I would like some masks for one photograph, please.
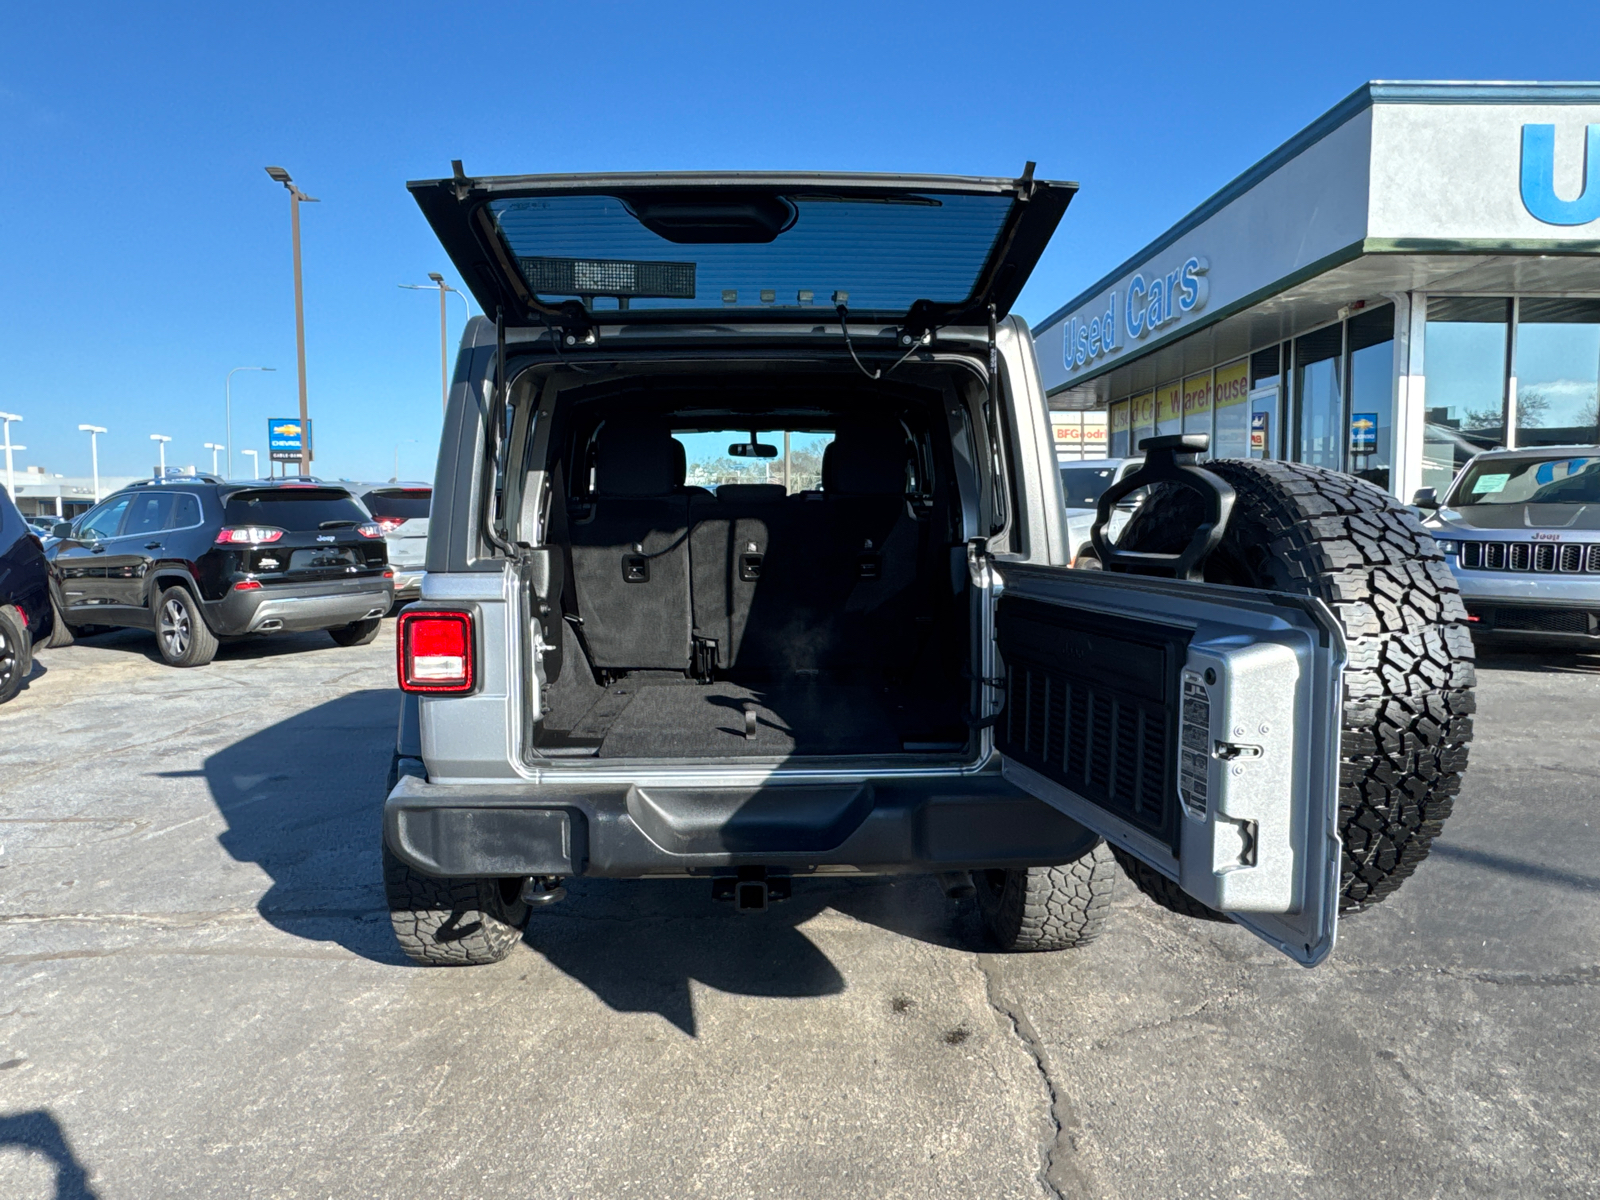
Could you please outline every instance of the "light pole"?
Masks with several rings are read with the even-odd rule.
[[[213,455],[213,467],[212,476],[219,475],[218,453],[226,449],[226,445],[214,443],[204,443],[204,448],[212,451]]]
[[[447,326],[446,293],[456,293],[463,301],[467,316],[470,321],[471,309],[465,294],[445,283],[442,275],[436,272],[429,272],[428,276],[438,290],[440,303],[441,375],[442,411],[447,408],[449,382],[448,371]],[[411,290],[432,290],[428,285],[415,285],[401,284],[400,287]]]
[[[394,474],[391,481],[397,482],[399,478],[399,447],[403,444],[415,444],[416,439],[407,439],[402,442],[396,444],[394,450]]]
[[[299,414],[303,433],[301,457],[301,475],[311,475],[311,445],[309,437],[304,436],[308,423],[301,259],[299,206],[301,202],[320,202],[315,198],[305,195],[295,186],[288,172],[281,167],[270,166],[265,169],[273,180],[284,185],[291,195],[291,217],[299,391]]]
[[[166,475],[165,454],[165,445],[173,439],[167,435],[151,434],[150,439],[158,443],[159,460],[158,479],[164,479]]]
[[[77,427],[80,431],[89,432],[91,436],[91,447],[94,497],[94,501],[97,505],[101,498],[98,472],[97,439],[98,435],[108,432],[106,428],[87,424],[81,424]]]
[[[250,456],[252,459],[252,479],[259,479],[259,462],[258,451],[251,449],[242,449],[241,454]]]
[[[276,368],[252,366],[231,368],[225,379],[225,408],[227,457],[228,477],[233,475],[231,442],[231,375],[239,371],[274,372]],[[303,376],[303,362],[302,365],[302,408],[304,399]],[[298,263],[298,249],[296,253]]]
[[[11,442],[10,423],[19,422],[24,419],[18,415],[0,412],[0,421],[4,427],[4,446],[6,459],[7,493],[14,501],[15,497],[13,466],[13,451],[27,448],[23,446],[16,446]]]

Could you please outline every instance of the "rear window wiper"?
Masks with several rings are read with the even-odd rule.
[[[320,522],[317,528],[322,529],[352,528],[358,524],[355,520],[332,520]]]

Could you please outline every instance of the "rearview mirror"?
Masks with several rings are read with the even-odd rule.
[[[72,533],[72,522],[62,521],[54,524],[51,531],[51,536],[62,539],[70,537]]]
[[[1414,507],[1429,509],[1437,509],[1439,505],[1436,488],[1432,487],[1424,487],[1416,490],[1413,497],[1412,503]]]
[[[776,446],[753,441],[749,443],[737,443],[729,446],[729,454],[736,457],[775,458],[779,452]]]

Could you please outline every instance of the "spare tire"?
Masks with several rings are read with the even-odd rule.
[[[1206,581],[1309,595],[1325,601],[1343,627],[1349,655],[1344,680],[1338,827],[1343,844],[1341,910],[1348,912],[1368,908],[1391,896],[1426,856],[1451,811],[1466,766],[1474,706],[1473,646],[1457,584],[1437,545],[1412,512],[1387,493],[1356,477],[1302,464],[1218,459],[1203,465],[1234,487],[1237,498],[1223,541],[1202,567]],[[1174,553],[1184,548],[1201,516],[1201,499],[1190,490],[1165,483],[1152,491],[1117,539],[1120,548]],[[1134,877],[1143,891],[1172,908],[1156,879]]]

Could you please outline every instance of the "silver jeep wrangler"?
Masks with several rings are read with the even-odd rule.
[[[1075,184],[999,178],[751,173],[470,178],[456,164],[453,177],[408,186],[485,313],[464,333],[438,461],[422,598],[397,621],[403,710],[384,818],[384,879],[404,951],[423,964],[485,964],[508,954],[532,908],[562,899],[568,878],[700,878],[738,910],[757,910],[826,873],[935,873],[953,898],[976,896],[988,937],[1005,950],[1067,949],[1097,936],[1123,873],[1159,903],[1198,918],[1236,921],[1307,966],[1331,952],[1338,916],[1388,896],[1426,854],[1457,792],[1471,730],[1471,645],[1452,573],[1412,513],[1366,482],[1293,463],[1201,461],[1204,438],[1148,439],[1142,468],[1104,493],[1093,538],[1100,571],[1071,570],[1060,478],[1030,334],[1009,310],[1067,208]],[[1114,542],[1104,532],[1118,499],[1151,489]]]

